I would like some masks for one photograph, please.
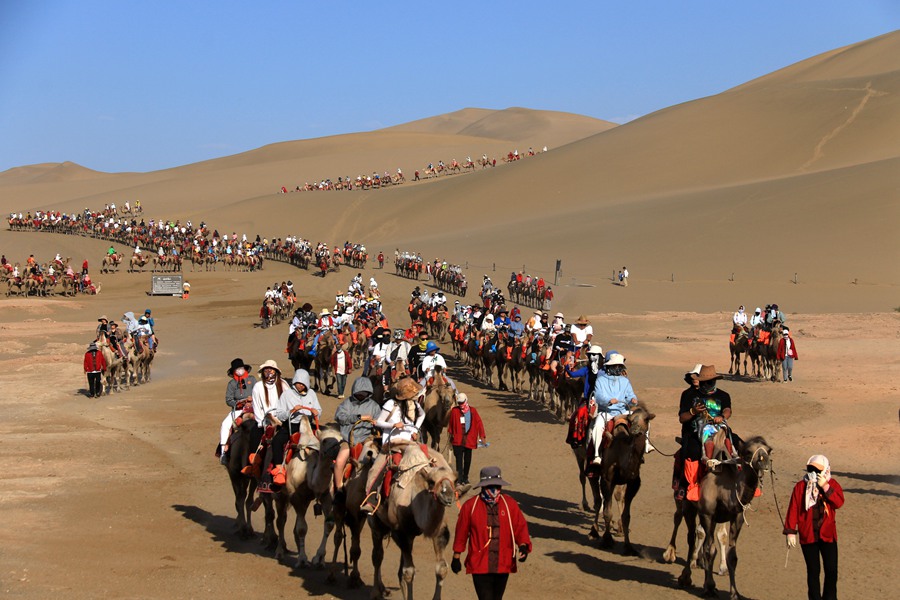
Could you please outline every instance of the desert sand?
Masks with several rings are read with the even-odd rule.
[[[684,372],[699,361],[728,370],[727,338],[732,311],[777,301],[785,311],[801,353],[792,384],[778,384],[733,377],[721,382],[735,402],[733,426],[741,435],[762,434],[774,448],[775,481],[755,503],[739,541],[738,588],[754,599],[803,597],[805,573],[800,552],[786,553],[774,497],[783,508],[808,456],[825,453],[848,498],[838,515],[842,599],[889,595],[898,574],[895,516],[900,495],[900,446],[896,438],[900,360],[898,205],[900,154],[900,34],[894,33],[818,56],[712,97],[676,106],[620,126],[573,115],[543,111],[469,109],[380,131],[274,144],[244,154],[152,173],[101,173],[70,163],[25,166],[0,174],[0,211],[73,210],[141,199],[147,218],[203,219],[223,231],[281,237],[294,233],[325,242],[364,241],[372,255],[400,248],[467,265],[470,283],[489,273],[499,283],[520,269],[552,279],[555,260],[564,261],[553,310],[590,317],[602,347],[625,353],[637,395],[657,414],[651,434],[662,452],[675,451],[676,409]],[[261,593],[297,597],[366,598],[369,592],[326,583],[323,571],[296,572],[233,532],[234,503],[226,473],[213,456],[230,360],[238,355],[255,366],[272,357],[286,368],[286,326],[262,331],[254,326],[260,297],[271,282],[292,279],[301,299],[322,309],[353,274],[348,269],[324,279],[271,261],[258,273],[184,273],[192,285],[191,300],[147,296],[150,274],[96,275],[103,292],[94,298],[0,298],[0,365],[11,394],[3,400],[8,417],[0,427],[0,454],[6,459],[0,497],[7,524],[0,535],[1,590],[15,597],[197,597]],[[635,501],[631,536],[643,555],[629,558],[587,540],[590,517],[582,511],[575,462],[564,442],[565,428],[545,408],[520,396],[483,387],[453,360],[450,372],[483,416],[491,446],[475,453],[473,469],[497,463],[529,520],[536,551],[511,580],[508,598],[594,593],[680,599],[695,594],[674,585],[682,564],[664,565],[659,558],[671,531],[671,459],[652,453],[643,468],[643,486]],[[123,393],[87,400],[80,361],[100,316],[152,308],[161,342],[151,382]],[[550,152],[494,168],[374,191],[275,193],[282,186],[401,168],[408,175],[430,163],[546,146]],[[98,240],[2,230],[0,248],[11,261],[61,254],[98,265],[107,245]],[[414,283],[368,264],[362,275],[377,277],[391,325],[406,325],[405,305]],[[430,594],[434,578],[429,547],[418,542],[416,594]],[[448,576],[446,598],[474,598],[469,578]],[[396,594],[397,547],[388,546],[384,571]],[[369,536],[363,535],[363,580],[372,583]],[[625,264],[632,273],[627,289],[613,284],[610,275]],[[322,396],[324,411],[333,415],[338,399]]]

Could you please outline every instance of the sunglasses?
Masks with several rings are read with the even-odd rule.
[[[813,465],[808,465],[806,470],[808,471],[806,472],[813,472],[819,474],[823,471]]]

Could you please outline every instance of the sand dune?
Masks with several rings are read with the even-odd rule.
[[[274,144],[241,154],[157,172],[54,182],[48,166],[25,167],[19,175],[8,172],[0,210],[40,207],[70,210],[139,198],[152,217],[204,219],[220,229],[277,237],[297,233],[326,241],[361,240],[383,249],[408,248],[464,263],[551,271],[555,258],[564,258],[569,275],[595,286],[612,270],[628,264],[635,278],[664,281],[676,273],[685,280],[720,279],[736,272],[746,281],[782,282],[801,272],[807,281],[842,286],[855,279],[886,286],[900,285],[897,236],[900,140],[900,33],[894,33],[814,57],[718,95],[668,108],[630,123],[588,136],[609,123],[550,111],[467,109],[378,131]],[[504,154],[531,134],[536,148],[555,136],[569,140],[545,154],[493,169],[369,192],[274,194],[280,186],[402,168],[408,176],[427,162]]]

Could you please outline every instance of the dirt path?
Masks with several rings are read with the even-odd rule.
[[[193,277],[192,300],[140,299],[148,276],[111,275],[101,297],[74,301],[4,299],[0,316],[0,368],[9,393],[1,401],[7,417],[0,425],[0,452],[6,465],[0,480],[0,499],[7,525],[0,532],[0,590],[14,597],[43,598],[57,592],[69,597],[156,598],[255,595],[366,598],[369,592],[326,584],[324,571],[295,573],[260,549],[257,540],[242,542],[233,535],[233,501],[225,472],[212,456],[224,406],[225,370],[235,355],[256,366],[269,357],[284,363],[285,326],[263,331],[252,327],[261,293],[272,280],[292,277],[319,309],[352,274],[349,269],[323,282],[278,265],[260,274],[209,273]],[[793,384],[771,384],[735,378],[721,383],[735,400],[734,427],[741,435],[763,434],[775,449],[776,492],[783,505],[809,454],[827,454],[848,498],[839,515],[842,598],[887,597],[898,572],[895,515],[900,505],[900,445],[897,441],[897,388],[900,383],[900,315],[892,314],[790,316],[800,355]],[[520,397],[477,386],[451,360],[451,372],[483,416],[491,446],[475,453],[473,469],[498,463],[529,520],[536,551],[510,583],[509,598],[566,597],[594,593],[661,598],[692,597],[674,585],[681,566],[659,561],[671,529],[671,461],[657,454],[648,456],[634,510],[632,537],[643,556],[623,557],[620,545],[607,552],[588,540],[589,517],[580,510],[575,463],[564,440],[565,428],[543,408]],[[650,313],[591,317],[602,346],[625,353],[636,392],[657,415],[651,433],[662,450],[673,452],[682,374],[696,362],[713,363],[727,371],[727,314]],[[152,307],[162,342],[150,384],[97,400],[85,398],[80,360],[100,312],[116,317],[126,310],[140,311]],[[747,598],[801,598],[805,572],[800,552],[792,552],[785,570],[785,549],[771,488],[767,486],[739,540],[738,587]],[[375,270],[393,322],[401,324],[410,282]],[[434,581],[430,545],[420,543],[416,550],[418,594],[430,593]],[[445,586],[445,598],[474,598],[469,578],[450,575]],[[398,552],[390,545],[385,562],[386,581],[395,590]],[[363,581],[372,583],[369,536],[363,534]],[[338,399],[322,397],[325,414],[333,414]],[[321,531],[321,518],[312,522],[310,536]],[[261,529],[261,510],[253,519]]]

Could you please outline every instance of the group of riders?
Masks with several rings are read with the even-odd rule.
[[[71,258],[63,259],[58,252],[54,259],[41,263],[32,254],[26,259],[24,267],[18,262],[10,263],[4,254],[0,259],[0,284],[7,283],[7,296],[15,294],[46,296],[56,293],[56,286],[62,285],[62,295],[73,295],[80,293],[96,295],[100,289],[92,279],[88,271],[88,260],[83,261],[81,271],[77,274],[71,263]]]
[[[331,249],[323,242],[315,244],[299,236],[289,236],[270,240],[259,235],[250,238],[245,234],[221,234],[202,221],[197,227],[190,221],[138,218],[143,211],[137,203],[132,209],[126,201],[127,210],[119,210],[113,203],[96,212],[86,208],[82,213],[63,213],[59,211],[40,211],[11,214],[8,224],[11,230],[36,231],[88,236],[109,241],[113,244],[104,256],[102,271],[116,272],[123,262],[127,262],[131,271],[143,270],[149,264],[156,270],[181,272],[185,261],[190,261],[192,269],[215,270],[220,263],[224,268],[251,271],[261,270],[265,259],[285,262],[306,270],[312,262],[323,273],[336,270],[340,264],[348,264],[356,268],[364,268],[368,258],[365,244],[348,242]],[[130,254],[116,249],[116,245],[132,248]]]
[[[282,186],[278,192],[282,193],[312,191],[343,191],[377,189],[391,185],[403,184],[407,180],[402,170],[399,166],[393,175],[386,170],[381,174],[376,170],[370,175],[359,175],[355,178],[340,176],[335,180],[331,178],[324,178],[315,183],[305,182],[302,186],[298,185],[292,190],[288,190],[286,186]],[[463,163],[454,158],[448,165],[442,159],[435,163],[429,162],[422,172],[415,170],[412,181],[418,181],[423,177],[433,177],[476,168],[476,162],[468,155]],[[510,162],[516,161],[525,156],[535,156],[534,148],[529,148],[527,153],[521,155],[517,149],[508,152],[505,161]],[[496,166],[498,160],[488,158],[487,154],[483,154],[478,164],[483,168]],[[548,151],[545,145],[543,152]]]
[[[128,387],[132,382],[137,383],[149,381],[150,365],[157,351],[159,342],[155,329],[156,324],[150,309],[146,309],[140,317],[136,317],[134,312],[128,311],[122,315],[121,326],[114,320],[109,320],[106,315],[100,316],[93,340],[89,346],[85,359],[86,372],[89,354],[93,365],[103,365],[98,369],[105,377],[105,385],[108,393],[114,390],[118,391],[121,385]],[[97,378],[98,389],[92,389],[92,395],[99,396],[103,390],[103,383]]]
[[[329,178],[322,179],[317,183],[306,182],[303,186],[298,185],[292,192],[315,191],[338,191],[345,190],[350,191],[355,189],[360,190],[377,189],[391,185],[397,185],[407,181],[402,171],[399,167],[393,176],[386,171],[382,175],[375,171],[370,175],[359,175],[354,179],[349,176],[339,176],[336,181]],[[287,188],[283,186],[280,191],[288,194]]]

